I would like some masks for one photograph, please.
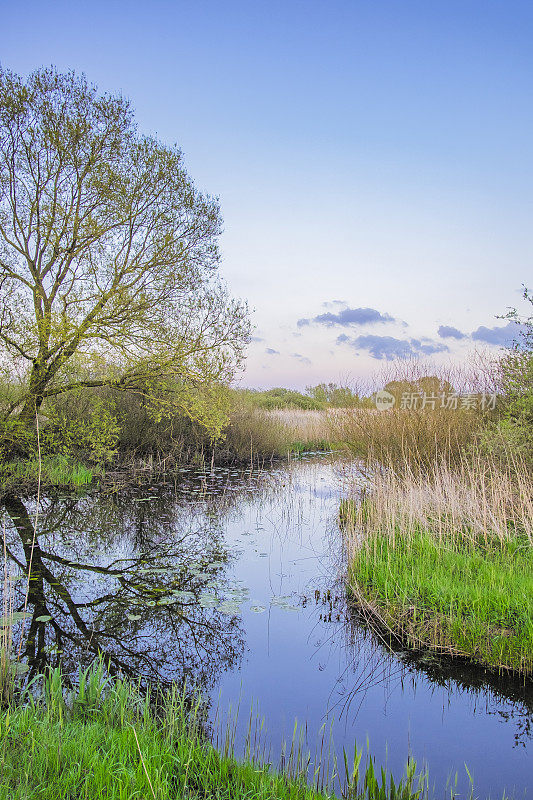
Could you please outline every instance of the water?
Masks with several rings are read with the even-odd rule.
[[[342,578],[344,563],[342,536],[336,522],[344,465],[316,457],[265,472],[230,470],[201,471],[184,470],[177,480],[152,486],[130,486],[117,492],[49,497],[41,502],[36,545],[33,554],[29,612],[22,642],[23,661],[29,666],[28,678],[48,664],[62,664],[65,673],[75,675],[79,663],[87,664],[102,650],[116,672],[164,683],[184,679],[199,684],[211,699],[211,718],[223,716],[229,705],[241,707],[237,723],[236,749],[244,747],[250,707],[265,718],[263,742],[275,761],[284,740],[291,739],[295,718],[304,725],[311,750],[319,742],[321,727],[334,742],[338,753],[368,742],[378,764],[385,764],[400,778],[408,754],[428,767],[436,796],[443,797],[447,781],[457,782],[464,797],[468,786],[467,763],[478,797],[525,796],[531,781],[533,690],[507,678],[496,679],[477,669],[392,649],[375,636],[346,600]],[[11,498],[3,509],[16,608],[22,607],[27,566],[30,557],[35,501]]]

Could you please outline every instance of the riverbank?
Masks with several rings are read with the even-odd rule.
[[[298,456],[305,452],[325,452],[335,447],[331,440],[327,411],[290,409],[266,410],[254,408],[248,405],[234,410],[222,437],[217,442],[211,443],[192,427],[178,439],[156,437],[157,449],[153,452],[146,446],[118,446],[104,461],[91,458],[90,452],[73,449],[69,452],[51,453],[46,451],[46,439],[41,450],[41,457],[36,447],[30,457],[0,463],[0,496],[12,492],[29,494],[36,491],[39,484],[43,490],[55,488],[74,489],[90,485],[121,483],[127,475],[136,478],[143,475],[159,476],[172,474],[174,470],[189,466],[204,468],[211,466],[244,465],[263,467],[277,460]]]
[[[341,515],[349,551],[348,587],[353,599],[362,609],[369,622],[414,649],[427,649],[473,660],[487,669],[514,672],[525,677],[533,673],[533,483],[530,471],[516,463],[506,470],[493,462],[482,461],[455,469],[437,463],[429,474],[415,475],[407,469],[375,469],[370,480],[370,490],[342,502]]]
[[[346,598],[340,573],[344,544],[335,523],[340,498],[339,471],[350,466],[328,456],[293,459],[264,470],[184,469],[175,480],[168,477],[158,483],[133,481],[115,491],[42,494],[34,547],[30,552],[36,508],[34,496],[3,505],[13,610],[23,609],[29,573],[31,577],[27,619],[13,627],[13,644],[27,670],[25,680],[60,662],[68,675],[99,651],[135,684],[142,675],[143,685],[194,680],[213,701],[209,715],[214,731],[221,730],[220,715],[240,704],[234,751],[243,758],[250,707],[265,721],[261,734],[274,764],[285,740],[291,742],[294,719],[306,727],[313,754],[325,723],[325,753],[331,740],[338,763],[368,738],[377,764],[401,779],[407,755],[429,768],[436,797],[449,796],[446,785],[468,798],[470,784],[463,765],[467,764],[479,797],[522,796],[529,779],[531,692],[517,681],[487,684],[484,669],[471,674],[420,654],[420,669],[396,655],[369,630]],[[224,738],[213,739],[223,752]],[[469,732],[458,741],[457,730]]]
[[[247,758],[241,762],[233,757],[229,731],[223,755],[216,751],[206,736],[201,701],[174,690],[160,696],[140,696],[134,685],[120,680],[103,679],[102,663],[83,673],[76,691],[67,692],[58,669],[52,671],[44,681],[43,702],[36,701],[27,693],[24,705],[11,706],[0,713],[0,755],[2,762],[0,793],[2,800],[52,799],[74,797],[78,800],[99,800],[103,797],[121,799],[137,797],[168,800],[172,798],[238,800],[251,797],[266,800],[326,800],[333,797],[332,789],[313,788],[309,784],[309,760],[296,741],[287,753],[283,771],[275,771],[259,761],[250,736]],[[344,796],[359,800],[418,800],[426,795],[424,774],[417,775],[414,761],[407,766],[405,781],[397,786],[382,774],[377,778],[371,759],[362,767],[362,752],[356,749],[353,762],[342,764],[341,782],[347,782]],[[319,764],[313,780],[320,784],[322,774]],[[338,778],[330,774],[331,788]]]

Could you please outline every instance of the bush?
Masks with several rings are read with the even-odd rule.
[[[496,380],[503,402],[503,410],[501,418],[484,432],[483,444],[486,449],[496,455],[506,458],[512,455],[533,463],[533,316],[522,319],[514,308],[506,317],[516,322],[520,327],[520,332],[513,346],[499,362]],[[525,288],[523,298],[533,304],[533,297]]]

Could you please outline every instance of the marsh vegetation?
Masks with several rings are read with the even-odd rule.
[[[0,493],[4,569],[0,629],[0,797],[62,797],[319,798],[335,793],[363,800],[413,800],[432,793],[423,761],[428,756],[433,779],[453,793],[471,791],[470,774],[453,777],[465,760],[475,773],[476,788],[487,794],[526,786],[525,749],[531,737],[533,645],[533,321],[508,312],[523,332],[513,348],[473,372],[430,373],[418,362],[401,362],[365,390],[326,382],[302,391],[280,387],[261,391],[233,387],[252,332],[245,303],[232,299],[218,275],[219,202],[195,189],[178,149],[138,133],[129,103],[121,96],[101,95],[84,77],[39,69],[26,80],[0,69]],[[268,709],[265,750],[252,748],[251,729],[230,715],[219,729],[215,691],[228,700],[261,701]],[[466,713],[468,724],[493,745],[490,769],[470,738],[457,756],[453,748],[469,697],[482,697],[486,708]],[[379,754],[362,766],[355,727]],[[405,718],[413,711],[432,719],[411,732]],[[386,723],[383,693],[395,690],[397,704]],[[306,741],[316,733],[320,743],[317,758],[309,756]],[[385,388],[390,408],[378,411],[376,390]]]

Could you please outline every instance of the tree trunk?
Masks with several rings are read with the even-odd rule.
[[[42,405],[44,398],[44,392],[48,383],[49,379],[46,368],[43,363],[34,362],[30,376],[28,392],[22,409],[17,418],[26,428],[31,428],[35,424],[36,416]]]

